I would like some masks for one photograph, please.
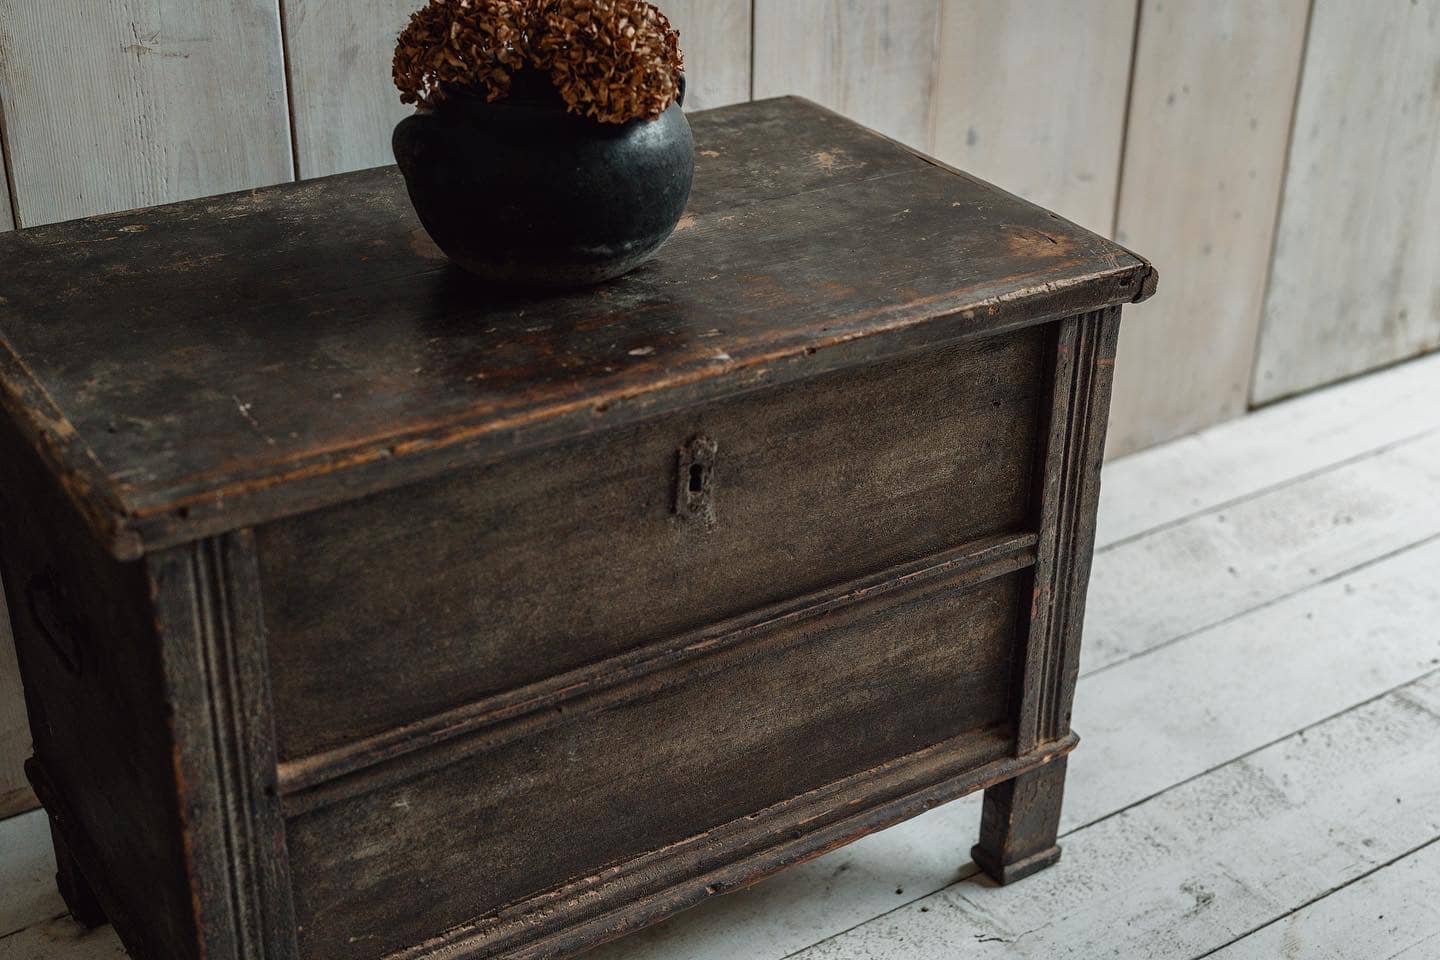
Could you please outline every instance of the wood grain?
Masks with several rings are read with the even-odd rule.
[[[1072,830],[1298,727],[1303,727],[1432,668],[1434,638],[1415,627],[1440,617],[1440,597],[1433,575],[1436,554],[1409,551],[1204,632],[1106,672],[1082,678],[1077,725],[1086,735],[1085,747],[1072,756],[1064,830]],[[943,807],[770,880],[755,889],[724,897],[594,955],[605,960],[730,960],[738,949],[757,960],[775,960],[955,881],[958,850],[978,822],[978,796]],[[1386,385],[1405,380],[1416,363],[1256,414],[1257,429],[1297,445],[1296,456],[1313,446],[1338,456],[1337,442],[1352,434],[1344,413],[1384,419],[1385,404],[1420,405],[1410,390]],[[1232,455],[1252,461],[1250,419],[1210,430],[1203,445],[1178,444],[1189,453],[1187,483],[1153,483],[1149,512],[1162,525],[1196,501],[1234,500]],[[100,944],[115,944],[109,928],[81,938],[68,920],[41,924],[57,903],[52,893],[27,914],[30,929],[3,942],[26,960],[80,960],[112,954]],[[0,889],[50,885],[49,849],[42,818],[30,817],[0,825],[0,850],[28,850],[36,866],[21,878],[15,857],[0,857]],[[1158,611],[1189,594],[1183,574],[1157,580],[1158,589],[1136,591]],[[1106,489],[1129,466],[1162,450],[1112,463],[1106,470]],[[1106,603],[1093,604],[1089,631],[1105,628]],[[1247,475],[1262,500],[1271,475],[1258,471]],[[1095,581],[1103,580],[1113,551],[1096,557]],[[1397,936],[1410,929],[1408,908],[1395,911]],[[1243,598],[1246,584],[1221,584],[1213,588]],[[1252,656],[1278,642],[1284,656]],[[1371,404],[1357,390],[1367,382],[1378,398]],[[29,840],[17,839],[17,825],[30,823]],[[1233,664],[1242,657],[1249,665],[1242,677]],[[1316,510],[1329,514],[1337,504],[1329,499]],[[1272,420],[1281,411],[1289,417],[1283,425]],[[1295,502],[1298,517],[1310,499]],[[1298,415],[1311,411],[1313,428]],[[1204,913],[1177,922],[1202,922]]]
[[[708,627],[712,644],[720,622],[991,536],[1027,528],[1046,337],[1036,329],[767,390],[448,477],[261,527],[260,538],[281,757],[290,761],[630,651]],[[713,477],[716,522],[677,522],[673,506],[677,447],[698,434],[714,439],[719,447]],[[376,670],[393,678],[385,698],[370,697]],[[394,638],[412,633],[425,639],[418,649],[398,646]],[[394,574],[397,570],[426,571],[420,583]],[[537,569],[567,571],[566,576],[529,577]]]
[[[11,0],[3,5],[4,30],[0,32],[0,88],[18,220],[27,226],[285,181],[293,175],[278,14],[274,0],[196,3],[185,0],[118,0],[100,5],[84,0],[49,0],[41,4]]]
[[[1358,6],[1341,0],[1316,0],[1306,57],[1253,389],[1254,402],[1264,403],[1440,346],[1440,173],[1440,3],[1433,1]]]
[[[594,432],[768,383],[781,383],[892,355],[1136,299],[1152,290],[1149,265],[1113,244],[979,182],[935,165],[810,103],[782,99],[696,114],[699,156],[690,217],[655,260],[608,287],[543,296],[496,292],[453,269],[424,236],[393,167],[118,216],[0,235],[0,257],[18,264],[5,281],[0,330],[13,353],[0,352],[0,370],[15,408],[73,483],[67,489],[119,556],[344,500],[506,454]],[[91,334],[81,342],[63,332],[74,324]]]
[[[1440,614],[1440,586],[1432,575],[1440,547],[1432,544],[1366,567],[1101,673],[1081,677],[1075,725],[1085,735],[1082,747],[1070,756],[1061,842],[1068,861],[1082,855],[1066,836],[1119,811],[1435,670],[1440,641],[1421,628]],[[741,943],[748,958],[778,960],[945,887],[964,892],[985,890],[965,882],[974,868],[955,869],[956,838],[968,836],[981,814],[975,798],[969,798],[773,879],[757,889],[723,899],[599,953],[596,960],[730,960]],[[1150,595],[1151,605],[1161,608],[1188,590],[1182,580]],[[1078,904],[1089,883],[1074,880],[1068,903]],[[1204,921],[1204,917],[1164,915],[1174,927]],[[1092,854],[1079,869],[1084,876],[1102,873]],[[1176,860],[1177,871],[1194,871],[1202,860]],[[1118,935],[1133,918],[1126,916],[1112,927]],[[1209,810],[1196,807],[1187,814],[1203,820]],[[1104,554],[1095,560],[1098,574],[1108,561]]]
[[[969,589],[946,587],[915,591],[899,602],[857,603],[815,623],[797,625],[778,647],[728,654],[722,670],[688,669],[688,681],[639,700],[553,725],[543,731],[296,817],[287,824],[303,955],[317,958],[382,957],[485,913],[575,879],[590,888],[604,868],[691,838],[723,857],[729,844],[704,836],[734,822],[766,819],[768,808],[840,780],[949,739],[1003,726],[1009,698],[1010,646],[995,641],[1014,629],[1024,576],[1012,574]],[[988,748],[1003,756],[1014,741],[1004,735]],[[429,891],[423,905],[403,895],[414,888]],[[597,896],[576,891],[564,900],[580,904]],[[854,802],[857,811],[873,803],[868,797]]]
[[[1375,376],[1336,385],[1261,410],[1240,419],[1111,463],[1106,469],[1098,520],[1097,543],[1101,550],[1150,530],[1245,498],[1256,491],[1285,484],[1424,433],[1440,429],[1440,355],[1416,359]]]
[[[1388,960],[1420,960],[1440,954],[1440,913],[1434,905],[1440,901],[1440,842],[1433,841],[1415,851],[1249,935],[1213,955],[1213,960],[1271,960],[1288,955],[1316,960],[1343,960],[1360,957],[1384,957]]]
[[[413,11],[421,6],[420,0],[282,0],[298,176],[305,179],[394,163],[390,136],[396,123],[415,109],[401,103],[391,78],[391,61],[396,37]]]
[[[1093,671],[1235,617],[1311,585],[1329,580],[1354,566],[1372,562],[1440,534],[1440,431],[1420,438],[1151,533],[1107,551],[1091,582],[1091,609],[1104,610],[1087,624],[1082,659],[1083,670]],[[1171,602],[1157,605],[1152,597],[1169,592]],[[1189,585],[1185,592],[1166,588],[1175,582]]]
[[[1286,596],[1281,585],[1257,608],[1108,669],[1085,676],[1077,702],[1075,727],[1085,733],[1085,746],[1070,757],[1080,787],[1069,793],[1065,822],[1067,829],[1096,821],[1114,811],[1114,787],[1094,787],[1113,778],[1134,799],[1147,797],[1431,672],[1440,666],[1440,634],[1426,628],[1440,613],[1440,581],[1433,575],[1440,561],[1440,541],[1433,540],[1368,564],[1358,554],[1350,571]],[[1147,735],[1134,729],[1139,716],[1158,729]],[[1186,588],[1182,579],[1162,595],[1171,601]],[[1244,599],[1243,590],[1230,588],[1235,603]]]
[[[757,98],[794,94],[805,96],[905,143],[923,150],[929,147],[938,58],[941,0],[755,0],[754,92]]]
[[[1164,299],[1137,312],[1121,338],[1109,448],[1111,456],[1134,451],[1245,412],[1278,196],[1304,37],[1307,0],[1263,4],[1229,0],[1215,3],[1146,3],[1142,9],[1116,238],[1152,251],[1161,271],[1172,268]]]
[[[1132,0],[1102,0],[1081,4],[1059,0],[943,0],[939,72],[932,111],[932,151],[939,158],[1105,235],[1112,231],[1123,133],[1136,3]]]
[[[1434,811],[1440,800],[1440,764],[1417,762],[1417,746],[1440,738],[1440,673],[1432,675],[1172,789],[1147,802],[1068,836],[1065,857],[1057,866],[1013,888],[962,882],[794,955],[799,960],[864,957],[875,960],[954,955],[953,946],[984,939],[1007,944],[1021,937],[1029,955],[1078,960],[1100,956],[1147,956],[1161,942],[1168,957],[1199,957],[1436,838]]]
[[[660,0],[657,4],[681,33],[681,46],[685,57],[687,88],[685,107],[691,111],[739,103],[750,100],[752,0]]]

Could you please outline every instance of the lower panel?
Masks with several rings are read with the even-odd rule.
[[[592,885],[604,870],[749,817],[805,794],[948,742],[935,760],[972,770],[1013,752],[1010,673],[1025,574],[1021,571],[961,590],[952,584],[918,589],[879,602],[854,604],[789,627],[718,671],[691,663],[695,680],[591,714],[441,767],[295,816],[288,827],[302,953],[309,960],[381,957],[428,941],[574,881]],[[792,839],[799,840],[815,827],[802,817]],[[863,797],[868,779],[853,787]]]

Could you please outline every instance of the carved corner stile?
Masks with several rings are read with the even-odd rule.
[[[276,758],[258,570],[253,532],[244,530],[168,549],[151,561],[169,699],[174,712],[173,729],[180,809],[186,835],[187,865],[196,898],[196,930],[200,955],[208,960],[294,960],[297,954],[283,818],[276,788]]]
[[[1100,477],[1119,328],[1120,307],[1112,307],[1068,319],[1059,326],[1055,345],[1052,397],[1038,492],[1041,536],[1035,568],[1018,729],[1018,751],[1022,754],[1069,734],[1071,709],[1078,670],[1081,633],[1093,550]]]

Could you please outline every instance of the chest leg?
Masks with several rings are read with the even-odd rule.
[[[1033,771],[987,789],[984,795],[980,841],[972,850],[972,858],[983,871],[1001,885],[1022,879],[1058,861],[1061,852],[1057,840],[1067,759],[1060,757]]]

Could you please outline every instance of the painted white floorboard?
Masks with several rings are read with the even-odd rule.
[[[1093,565],[1082,650],[1082,674],[1090,672],[1230,618],[1440,534],[1440,431],[1430,434],[1212,512],[1208,512],[1126,542],[1102,554]]]
[[[0,960],[96,960],[112,960],[128,956],[109,925],[88,931],[67,916],[40,923],[0,939]]]
[[[1439,352],[1366,377],[1332,386],[1264,409],[1180,440],[1114,461],[1105,469],[1096,542],[1100,548],[1297,478],[1416,435],[1440,429],[1440,356]]]
[[[1440,541],[1310,589],[1233,622],[1200,633],[1081,681],[1074,722],[1083,742],[1071,759],[1062,830],[1068,831],[1111,814],[1176,784],[1440,668],[1440,630],[1424,631],[1425,624],[1440,624]],[[877,835],[732,897],[722,898],[596,953],[597,960],[730,960],[741,941],[745,958],[776,960],[952,882],[978,830],[978,799],[972,797]]]
[[[1212,960],[1278,960],[1292,957],[1307,960],[1434,960],[1440,956],[1440,841],[1435,842],[1256,932],[1214,954]]]
[[[54,877],[55,872],[47,820],[39,810],[0,822],[0,938],[40,921],[62,915],[66,909],[55,888]]]
[[[1059,865],[1004,889],[977,878],[963,882],[799,953],[796,960],[947,960],[964,957],[1190,960],[1272,921],[1440,835],[1440,767],[1421,751],[1440,741],[1440,674],[1436,674],[1171,790],[1143,804],[1069,836]]]
[[[1083,742],[1071,757],[1062,830],[1085,824],[1440,668],[1440,539],[1292,596],[1278,603],[1081,680],[1072,721]]]

